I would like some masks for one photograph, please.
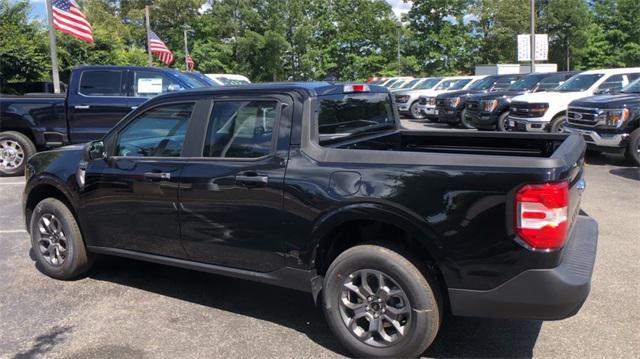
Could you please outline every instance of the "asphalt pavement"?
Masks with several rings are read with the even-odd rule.
[[[128,358],[331,358],[348,355],[331,334],[321,314],[308,294],[235,279],[118,258],[102,258],[86,277],[72,281],[56,281],[39,272],[29,254],[29,238],[24,229],[20,205],[24,179],[18,178],[0,178],[0,358],[54,357],[59,358]],[[598,254],[591,293],[580,313],[566,320],[551,322],[495,320],[448,317],[433,346],[424,355],[428,357],[531,357],[552,358],[617,357],[640,358],[640,169],[626,165],[620,155],[588,156],[585,174],[588,183],[581,208],[599,221],[600,231]],[[440,126],[405,121],[406,127],[435,129]]]

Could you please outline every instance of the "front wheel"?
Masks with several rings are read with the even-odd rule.
[[[502,132],[506,132],[509,131],[509,119],[508,121],[509,112],[504,112],[506,113],[501,114],[498,119],[497,126],[498,130]]]
[[[627,143],[627,147],[625,151],[625,156],[628,161],[636,165],[636,166],[640,166],[640,127],[634,131],[630,135]]]
[[[460,117],[460,122],[462,127],[466,129],[473,129],[476,128],[472,125],[470,120],[468,116],[467,115],[467,110],[466,108],[462,110]]]
[[[420,120],[425,118],[426,117],[418,108],[418,101],[415,101],[411,104],[410,109],[410,114],[413,119],[417,119]]]
[[[438,331],[441,321],[441,308],[435,293],[435,289],[415,264],[397,250],[377,245],[358,245],[347,250],[339,255],[330,266],[324,279],[323,302],[325,316],[334,334],[351,353],[358,357],[416,357],[423,353],[433,341]]]
[[[551,121],[551,122],[549,126],[549,132],[552,133],[562,133],[564,132],[564,128],[565,116],[562,114],[555,116]]]
[[[90,269],[93,261],[91,256],[86,250],[82,235],[74,216],[66,205],[58,199],[52,198],[47,198],[38,203],[34,209],[30,223],[30,229],[32,250],[41,271],[51,277],[58,279],[70,279],[80,276]]]

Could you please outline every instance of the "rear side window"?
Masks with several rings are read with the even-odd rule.
[[[252,101],[227,101],[215,102],[208,127],[203,157],[230,158],[257,158],[267,155],[271,152],[274,130],[277,114],[277,101]]]
[[[172,104],[156,107],[149,110],[140,115],[130,123],[119,133],[117,147],[117,156],[123,156],[150,157],[179,157],[181,153],[184,142],[187,129],[194,105],[193,103],[185,103],[183,104]]]
[[[134,76],[133,91],[135,97],[153,97],[165,93],[182,89],[180,85],[175,81],[164,75],[163,74],[151,71],[135,71]]]
[[[79,92],[80,94],[88,96],[126,96],[125,92],[123,89],[123,71],[117,70],[86,70],[81,73]]]
[[[320,96],[317,110],[318,120],[318,131],[321,137],[331,137],[331,135],[347,135],[380,126],[384,126],[388,127],[395,124],[395,119],[391,104],[391,100],[388,94],[384,93],[364,93],[362,94],[347,94]]]

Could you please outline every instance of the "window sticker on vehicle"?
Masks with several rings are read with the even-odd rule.
[[[137,93],[162,93],[162,78],[139,78],[137,85]]]

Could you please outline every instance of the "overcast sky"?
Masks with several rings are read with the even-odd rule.
[[[45,15],[45,0],[29,0],[31,7],[31,16],[34,18],[39,18],[44,19]],[[386,0],[392,7],[395,14],[398,17],[407,12],[408,12],[411,7],[411,1],[406,2],[406,3],[402,0]],[[10,1],[14,2],[15,0]]]

